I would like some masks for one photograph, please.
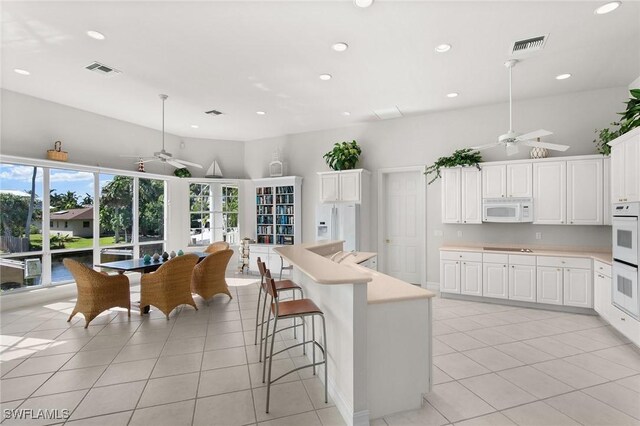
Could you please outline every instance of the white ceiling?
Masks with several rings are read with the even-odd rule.
[[[378,1],[369,9],[355,8],[351,0],[338,1],[134,2],[2,2],[2,87],[22,93],[153,128],[161,128],[159,92],[168,94],[166,131],[184,137],[247,140],[349,125],[377,119],[372,111],[396,106],[406,115],[507,101],[507,72],[502,64],[508,58],[511,41],[549,33],[547,47],[514,68],[514,100],[616,86],[626,86],[640,75],[640,4],[628,1],[613,13],[598,17],[592,12],[602,2],[424,2]],[[82,68],[95,60],[121,70],[122,74],[107,78]],[[351,47],[344,53],[333,52],[330,45],[343,40]],[[98,30],[108,37],[103,42],[88,38],[86,30]],[[442,42],[454,45],[447,54],[435,54],[434,47]],[[218,108],[224,115],[210,118],[203,111]],[[556,81],[555,75],[572,72],[570,80]],[[30,77],[13,73],[14,67],[31,71]],[[322,81],[317,77],[324,72],[334,75],[331,81]],[[508,128],[508,113],[495,119]],[[459,91],[460,96],[451,100],[444,95]],[[255,115],[258,110],[267,111],[265,116]]]

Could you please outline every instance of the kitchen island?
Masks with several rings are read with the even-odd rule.
[[[432,366],[432,292],[359,265],[358,261],[363,261],[376,253],[361,253],[350,256],[336,256],[340,263],[330,259],[342,249],[342,241],[324,241],[317,243],[280,247],[274,250],[293,265],[293,280],[304,288],[305,296],[311,299],[323,310],[327,323],[328,386],[331,397],[348,425],[367,425],[371,419],[398,412],[421,408],[424,394],[431,390]],[[316,330],[316,336],[322,335]]]

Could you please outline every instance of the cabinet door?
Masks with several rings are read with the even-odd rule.
[[[590,159],[588,160],[579,160],[567,161],[567,222],[570,224],[583,225],[603,225],[603,166],[602,159]]]
[[[594,295],[593,299],[594,305],[594,309],[602,316],[606,317],[611,306],[611,288],[612,282],[611,278],[606,276],[602,273],[594,272]]]
[[[482,166],[482,198],[503,198],[506,194],[506,166],[502,165],[495,165],[491,166]]]
[[[339,173],[339,179],[340,195],[339,197],[341,201],[354,202],[358,203],[361,202],[361,171],[344,171]]]
[[[563,304],[563,268],[545,267],[537,267],[537,303],[543,303],[561,305]]]
[[[611,158],[605,158],[603,161],[603,225],[611,225],[612,216],[611,203]]]
[[[461,168],[448,168],[442,170],[441,194],[442,198],[441,209],[442,207],[442,223],[460,223],[461,219],[461,192],[460,190]]]
[[[536,267],[529,265],[510,265],[509,272],[509,299],[532,302],[536,302]]]
[[[459,261],[447,260],[441,260],[441,264],[440,279],[441,283],[440,288],[440,292],[460,293],[460,265]]]
[[[640,161],[640,144],[636,138],[634,138],[624,142],[624,173],[623,177],[624,183],[624,202],[633,202],[640,201],[639,174],[638,165]]]
[[[463,223],[482,223],[482,209],[481,205],[482,199],[482,191],[481,172],[476,168],[461,168],[461,219]]]
[[[506,165],[506,183],[507,187],[506,191],[507,197],[531,198],[533,196],[532,171],[532,163],[525,163],[521,164]]]
[[[340,177],[339,173],[329,173],[325,174],[320,174],[320,196],[321,202],[334,202],[339,200],[340,192]]]
[[[625,190],[624,186],[625,182],[624,177],[625,170],[624,169],[625,164],[624,157],[624,143],[612,147],[611,154],[611,202],[614,203],[624,202]]]
[[[564,268],[564,305],[571,306],[575,306],[589,308],[593,308],[593,292],[591,280],[592,274],[591,270],[586,269]]]
[[[461,268],[460,293],[479,296],[482,296],[482,262],[462,262]]]
[[[564,224],[566,217],[566,162],[538,162],[533,164],[533,197],[534,223],[539,224]]]
[[[483,291],[482,295],[486,297],[501,298],[505,299],[508,298],[508,280],[507,265],[498,263],[483,263]]]

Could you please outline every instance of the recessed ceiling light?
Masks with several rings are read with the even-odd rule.
[[[447,44],[441,44],[437,46],[436,45],[435,51],[438,53],[444,53],[450,50],[451,49],[451,45]]]
[[[566,74],[561,74],[556,76],[555,78],[558,80],[564,80],[569,78],[573,75],[569,73],[564,73]]]
[[[87,30],[87,35],[92,38],[98,40],[103,40],[106,38],[105,35],[99,32],[91,30],[89,30],[88,32]]]
[[[595,14],[599,15],[603,15],[611,12],[615,10],[621,5],[621,1],[614,1],[605,4],[597,8],[594,12]]]
[[[198,129],[199,127],[199,125],[192,124],[191,127],[191,128]]]
[[[454,98],[459,96],[459,93],[455,92],[451,92],[453,93],[448,93],[446,96],[449,98]]]
[[[343,42],[339,42],[332,45],[332,49],[337,52],[343,52],[347,50],[348,48],[348,44]]]
[[[351,112],[346,111],[342,112],[342,115],[345,116],[349,116],[352,114],[350,113]]]
[[[266,115],[266,112],[264,111],[257,111],[256,114],[259,115]]]
[[[22,69],[20,69],[16,68],[15,70],[14,68],[14,72],[18,73],[18,74],[26,76],[30,75],[30,72],[26,70]]]
[[[320,75],[319,76],[320,80],[327,81],[331,79],[332,78],[331,74],[322,74]]]
[[[354,0],[355,7],[356,6],[362,8],[366,8],[371,6],[373,4],[374,0]]]

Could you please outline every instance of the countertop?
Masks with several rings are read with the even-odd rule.
[[[466,245],[445,245],[439,248],[442,251],[463,251],[489,253],[504,254],[542,256],[567,257],[572,257],[591,258],[610,265],[612,262],[612,253],[608,251],[580,250],[579,248],[561,247],[540,247],[528,246],[532,251],[531,253],[523,252],[502,251],[494,250],[484,250],[483,247],[492,247],[497,245],[487,244],[482,246]],[[506,244],[497,247],[512,248],[518,248],[521,246],[513,246]]]
[[[435,293],[417,286],[376,271],[367,268],[358,264],[352,263],[350,267],[372,275],[372,279],[367,285],[367,298],[368,304],[376,304],[421,299],[427,299],[435,297]]]

